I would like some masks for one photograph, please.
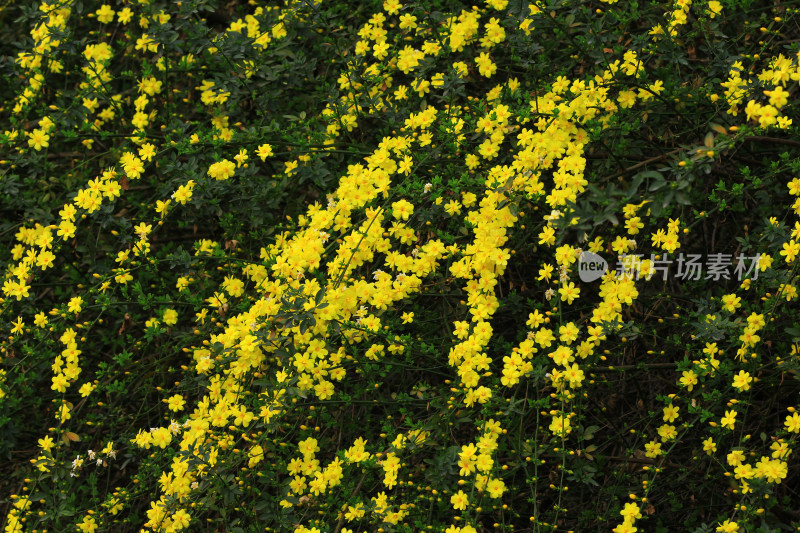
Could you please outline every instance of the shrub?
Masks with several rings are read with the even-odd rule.
[[[145,0],[137,2],[6,3],[0,10],[3,25],[0,100],[1,269],[0,447],[5,531],[489,531],[673,531],[774,531],[800,528],[797,493],[798,371],[797,255],[800,251],[800,168],[794,99],[799,72],[798,10],[783,2],[507,2],[289,2],[274,4]]]

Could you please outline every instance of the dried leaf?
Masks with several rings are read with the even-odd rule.
[[[726,134],[728,133],[726,128],[718,124],[714,123],[710,123],[709,125],[712,130],[718,133],[722,134]]]

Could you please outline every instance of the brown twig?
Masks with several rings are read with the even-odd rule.
[[[638,367],[642,366],[646,369],[657,368],[672,368],[676,367],[676,363],[672,362],[667,363],[654,363],[639,365],[618,365],[602,367],[597,367],[590,370],[590,372],[597,372],[601,373],[608,372],[612,372],[620,370],[626,370],[640,368]]]
[[[621,171],[605,177],[603,181],[613,178],[637,169],[646,165],[652,163],[665,159],[674,154],[681,152],[684,149],[680,148],[645,160],[626,168]]]
[[[780,138],[765,136],[747,136],[742,139],[748,141],[752,141],[769,142],[778,144],[782,144],[790,146],[800,147],[800,141],[797,141],[789,139]]]
[[[362,486],[367,474],[366,470],[362,476],[357,485],[351,494],[350,499],[352,499],[359,491]],[[342,513],[339,519],[335,528],[334,533],[339,533],[341,527],[344,520],[344,513]]]

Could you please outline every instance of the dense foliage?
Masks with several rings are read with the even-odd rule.
[[[0,3],[0,417],[0,519],[5,532],[347,531],[613,531],[771,532],[800,530],[800,465],[798,257],[800,250],[800,142],[797,138],[800,12],[793,1],[488,0],[478,5],[447,0],[237,2],[141,0],[35,2],[7,0]]]

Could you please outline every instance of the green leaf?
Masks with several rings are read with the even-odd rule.
[[[789,327],[784,330],[787,334],[794,336],[792,337],[800,337],[800,328],[796,327]]]

